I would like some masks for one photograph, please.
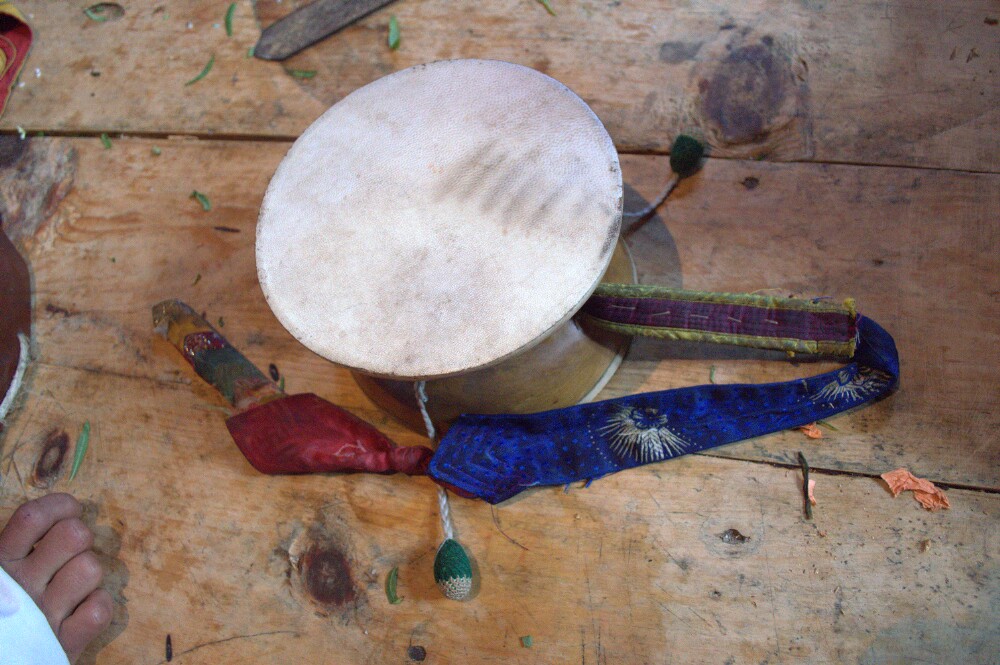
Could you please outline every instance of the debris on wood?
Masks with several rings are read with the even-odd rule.
[[[402,598],[397,595],[398,567],[394,567],[388,574],[385,587],[386,596],[390,604],[398,604],[402,602]]]
[[[231,2],[226,12],[224,21],[226,33],[230,38],[233,34],[233,29],[232,24],[233,18],[236,8],[236,2]]]
[[[795,429],[800,431],[811,439],[818,439],[823,438],[823,434],[815,422],[794,428]]]
[[[520,641],[523,648],[531,648],[533,643],[532,635],[521,636]]]
[[[189,197],[196,200],[201,206],[204,211],[210,211],[212,208],[211,203],[208,197],[204,194],[196,190],[195,189]]]
[[[125,12],[124,8],[119,4],[110,2],[102,2],[89,6],[82,11],[89,19],[95,22],[100,23],[116,20],[122,17]]]
[[[388,43],[389,48],[393,50],[399,49],[400,41],[400,30],[398,21],[396,16],[392,15],[389,22]]]
[[[206,77],[211,70],[214,64],[215,56],[216,55],[212,54],[209,60],[200,73],[192,79],[185,83],[185,86],[189,86],[201,80]]]
[[[69,478],[69,482],[74,479],[77,473],[89,446],[89,442],[91,426],[88,419],[84,424],[76,443],[73,462]]]
[[[894,498],[904,491],[912,491],[914,497],[926,510],[933,511],[950,508],[950,504],[944,492],[928,480],[916,477],[905,468],[900,468],[880,475],[882,479],[887,483],[888,487]]]
[[[733,527],[719,534],[720,540],[727,544],[743,544],[750,540],[750,536],[746,536]]]
[[[803,486],[804,506],[806,519],[811,520],[813,516],[812,510],[811,491],[809,476],[809,467],[805,457],[800,450],[798,457],[802,470],[803,476]]]

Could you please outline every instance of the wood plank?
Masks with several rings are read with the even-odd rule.
[[[430,569],[440,533],[432,482],[396,476],[264,477],[254,472],[231,443],[220,417],[199,393],[182,384],[39,364],[33,369],[27,405],[13,424],[0,461],[0,521],[23,499],[43,493],[26,482],[46,435],[54,429],[74,438],[85,418],[94,425],[89,452],[75,481],[67,483],[65,463],[51,489],[71,491],[85,501],[118,606],[114,626],[82,663],[162,663],[165,635],[171,634],[176,663],[307,662],[406,663],[409,646],[423,646],[431,663],[695,663],[992,662],[1000,646],[994,620],[1000,589],[997,530],[1000,496],[976,491],[950,490],[951,511],[927,514],[907,495],[893,500],[879,482],[868,478],[818,474],[816,520],[803,521],[799,473],[765,464],[694,456],[601,479],[586,490],[542,489],[492,510],[485,503],[455,499],[452,504],[458,534],[475,558],[481,582],[473,600],[464,604],[444,600],[433,586]],[[354,594],[352,600],[322,604],[306,589],[293,557],[315,544],[330,565],[314,578],[314,589]],[[389,605],[383,587],[387,572],[398,565],[400,605]],[[170,347],[158,341],[150,350],[149,364],[167,368],[174,361]],[[530,650],[518,641],[531,634]]]
[[[160,663],[168,632],[179,663],[322,662],[337,653],[337,662],[405,662],[408,647],[422,645],[434,662],[588,662],[673,663],[793,661],[820,663],[913,661],[989,663],[999,647],[994,618],[1000,591],[997,530],[1000,496],[981,492],[950,490],[951,511],[927,514],[907,495],[893,500],[877,480],[819,473],[815,522],[803,521],[799,472],[769,465],[694,456],[601,479],[587,490],[540,489],[493,510],[483,502],[453,500],[458,535],[475,558],[482,583],[473,601],[462,604],[442,599],[429,573],[440,534],[432,482],[398,476],[263,477],[252,470],[230,441],[221,417],[185,385],[43,365],[34,368],[28,401],[4,446],[0,519],[6,519],[19,501],[43,492],[24,482],[52,429],[75,435],[85,418],[94,425],[89,453],[75,481],[67,483],[65,463],[52,489],[72,491],[84,501],[109,573],[108,585],[121,603],[98,663]],[[317,542],[333,560],[342,553],[350,582],[322,576],[318,588],[354,592],[354,600],[323,605],[304,588],[293,557]],[[386,573],[398,565],[400,605],[388,605],[383,588]],[[165,344],[154,344],[152,364],[165,367],[173,361]],[[529,651],[518,643],[524,634],[534,639]],[[732,543],[732,528],[750,540]]]
[[[1000,484],[1000,443],[994,433],[1000,422],[995,405],[1000,397],[1000,329],[994,324],[1000,312],[1000,292],[991,276],[1000,272],[1000,235],[995,221],[1000,205],[1000,181],[993,176],[901,169],[790,165],[712,160],[698,176],[682,183],[663,213],[665,224],[655,220],[629,238],[644,282],[706,290],[745,291],[770,288],[772,293],[856,298],[859,310],[884,325],[895,338],[901,357],[901,389],[892,397],[869,408],[830,420],[838,431],[826,431],[822,442],[809,441],[798,431],[770,436],[717,450],[718,454],[794,464],[798,448],[823,468],[878,474],[905,465],[945,481],[995,488]],[[705,382],[713,365],[717,382],[754,382],[791,379],[831,368],[827,364],[772,362],[780,354],[752,354],[641,340],[606,395],[612,395]],[[623,164],[623,177],[649,198],[659,189],[666,159],[652,167],[648,158],[627,157]]]
[[[534,0],[473,3],[457,11],[449,0],[396,2],[281,65],[246,58],[261,29],[306,0],[238,2],[231,39],[222,28],[224,6],[204,0],[130,2],[121,20],[95,24],[72,4],[25,0],[20,3],[39,35],[0,127],[65,132],[114,132],[294,137],[331,104],[363,84],[408,66],[438,59],[468,57],[504,59],[533,67],[562,81],[588,101],[607,126],[621,151],[665,152],[678,131],[703,132],[717,156],[921,166],[996,172],[1000,167],[1000,89],[995,44],[1000,28],[983,19],[996,18],[996,6],[988,0],[861,2],[803,2],[796,0],[757,0],[737,5],[709,1],[645,3],[600,2],[556,3],[557,16],[551,16]],[[403,45],[395,52],[385,44],[389,14],[399,16]],[[215,55],[213,71],[196,85],[184,86]],[[291,69],[317,71],[314,78],[295,79]]]
[[[727,446],[713,454],[792,464],[800,448],[815,467],[877,475],[902,465],[938,482],[999,489],[997,429],[998,315],[998,291],[982,277],[997,274],[1000,261],[995,213],[1000,205],[1000,176],[892,168],[771,164],[752,161],[709,160],[702,172],[682,183],[663,213],[628,238],[644,282],[709,290],[749,291],[763,288],[812,296],[856,297],[860,310],[883,324],[896,338],[902,358],[902,390],[878,405],[833,419],[824,439],[814,443],[795,431]],[[36,295],[36,342],[40,360],[49,364],[166,381],[191,381],[191,374],[178,357],[156,357],[149,307],[163,298],[179,297],[226,326],[221,330],[259,366],[276,363],[292,392],[313,391],[364,416],[405,444],[423,441],[369,404],[346,371],[332,366],[298,344],[275,320],[257,287],[253,246],[256,215],[265,187],[286,146],[282,144],[179,140],[157,142],[163,154],[153,157],[149,140],[122,140],[106,151],[96,139],[72,141],[81,156],[76,185],[32,250]],[[797,378],[833,368],[829,363],[789,363],[780,355],[639,339],[603,397],[706,383],[712,370],[718,382],[762,382]],[[659,188],[667,169],[666,158],[633,156],[623,160],[624,179],[649,198]],[[223,403],[197,379],[191,386],[207,406]],[[189,195],[195,188],[208,194],[214,207],[207,214]]]

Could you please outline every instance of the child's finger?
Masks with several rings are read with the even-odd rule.
[[[36,545],[33,551],[18,564],[22,586],[36,601],[57,572],[61,568],[77,555],[89,549],[93,543],[93,534],[79,518],[69,518],[61,521],[54,525]]]
[[[43,593],[40,606],[53,629],[58,631],[61,624],[99,585],[103,577],[103,570],[96,555],[90,551],[85,551],[74,557],[57,572]]]
[[[82,513],[82,506],[72,496],[62,493],[48,495],[21,505],[13,514],[4,529],[0,534],[0,562],[7,562],[22,559],[32,552],[33,548],[54,525],[66,519],[79,517]]]
[[[113,611],[113,603],[110,595],[105,589],[98,589],[89,595],[75,610],[72,614],[63,621],[57,633],[59,640],[71,663],[75,662],[87,645],[110,625]]]
[[[56,523],[41,539],[30,554],[17,564],[22,580],[21,586],[36,601],[59,569],[66,565],[73,557],[89,549],[94,543],[94,535],[80,519],[73,517]]]

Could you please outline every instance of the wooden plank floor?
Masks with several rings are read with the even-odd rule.
[[[0,521],[27,497],[69,490],[85,501],[118,606],[113,627],[84,657],[83,663],[161,663],[168,633],[177,663],[281,662],[409,663],[408,648],[421,645],[431,663],[996,663],[1000,598],[1000,416],[1000,303],[1000,121],[995,3],[809,2],[555,3],[555,19],[533,0],[473,4],[402,0],[284,65],[245,58],[260,29],[297,3],[238,2],[232,39],[220,28],[226,2],[126,3],[122,20],[95,25],[73,3],[20,2],[39,36],[1,125],[67,136],[29,139],[17,165],[0,170],[0,207],[32,264],[35,294],[34,357],[22,403],[0,435]],[[372,476],[267,478],[251,469],[228,438],[222,403],[151,330],[150,306],[165,297],[180,297],[224,323],[223,332],[259,365],[277,364],[291,392],[313,391],[361,415],[405,445],[425,442],[375,409],[346,373],[305,350],[275,321],[259,290],[253,265],[254,224],[264,188],[292,139],[331,103],[371,79],[411,64],[444,57],[497,57],[535,66],[568,84],[592,104],[621,149],[628,208],[658,192],[667,171],[665,152],[676,130],[698,130],[710,141],[713,159],[681,185],[662,213],[627,239],[643,281],[703,289],[849,296],[897,337],[904,374],[899,392],[873,407],[837,417],[819,442],[792,431],[605,478],[586,488],[538,490],[494,509],[480,502],[455,500],[455,526],[478,566],[481,586],[470,603],[447,602],[434,590],[429,568],[440,537],[433,486],[428,480]],[[602,397],[701,383],[780,380],[826,370],[825,363],[788,363],[773,355],[640,340]],[[787,95],[763,111],[761,128],[718,121],[710,90],[734,91],[747,64],[782,77]],[[31,477],[48,435],[64,431],[73,439],[85,419],[94,423],[91,451],[72,484],[63,469],[47,484]],[[906,495],[893,500],[875,476],[901,465],[946,487],[952,510],[928,514]],[[345,563],[337,576],[354,597],[343,604],[321,603],[297,568],[302,552],[312,547]],[[801,449],[816,469],[818,505],[814,522],[803,520],[795,453]],[[400,17],[404,45],[395,53],[383,46],[389,13]],[[388,605],[382,583],[396,565],[403,604]],[[217,59],[209,78],[185,88],[213,52]],[[195,188],[212,198],[210,213],[188,197]],[[295,80],[285,69],[316,69],[313,79]],[[95,137],[105,131],[115,139],[109,150]],[[730,528],[750,539],[725,543]]]

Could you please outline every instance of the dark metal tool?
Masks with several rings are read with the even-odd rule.
[[[264,29],[260,38],[254,49],[254,57],[273,61],[285,59],[334,33],[393,1],[394,0],[318,0],[295,11]]]

